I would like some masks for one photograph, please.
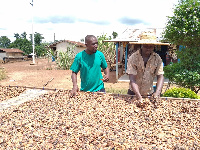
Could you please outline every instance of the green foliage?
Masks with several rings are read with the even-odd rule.
[[[170,97],[183,98],[187,98],[198,99],[198,95],[193,91],[187,88],[170,88],[172,89],[168,89],[163,95],[165,97]]]
[[[175,82],[175,84],[179,85],[183,87],[189,88],[195,92],[197,94],[200,89],[200,35],[200,5],[199,0],[179,0],[179,4],[175,7],[174,12],[174,16],[168,18],[168,20],[164,33],[164,38],[169,42],[176,45],[185,45],[180,47],[181,50],[176,51],[177,55],[180,60],[181,61],[177,64],[173,64],[164,68],[165,73],[165,77],[169,78],[170,81]]]
[[[21,37],[20,36],[18,33],[14,33],[14,37],[17,39]]]
[[[59,68],[65,70],[69,70],[73,62],[73,58],[74,54],[73,56],[74,53],[75,45],[71,47],[67,47],[67,51],[65,52],[59,52],[58,56],[56,60],[57,64]]]
[[[175,63],[171,65],[165,66],[164,69],[164,76],[170,80],[172,82],[183,87],[188,88],[195,92],[197,94],[200,89],[200,67],[196,68],[198,69],[192,68],[190,70],[186,68],[184,64],[181,62],[179,63]]]
[[[34,35],[34,39],[35,45],[40,45],[42,43],[42,39],[44,39],[44,36],[43,38],[42,34],[35,32]],[[30,34],[30,40],[32,44],[32,34]]]
[[[199,73],[200,73],[200,47],[182,47],[181,45],[180,51],[178,51],[176,52],[178,57],[183,65],[184,65],[185,69],[189,70],[196,71]]]
[[[12,48],[17,48],[23,51],[25,54],[26,55],[30,54],[32,51],[32,43],[26,39],[21,38],[17,38],[14,42],[11,43],[9,47]]]
[[[39,56],[45,56],[47,53],[47,48],[46,50],[45,45],[47,44],[43,43],[39,45],[36,45],[35,47],[35,51],[38,57]]]
[[[0,68],[0,80],[2,80],[6,78],[6,73],[4,69],[2,68]]]
[[[27,36],[26,32],[23,32],[21,35],[21,36],[17,33],[14,34],[14,36],[16,39],[15,41],[10,44],[9,48],[17,48],[23,51],[25,54],[26,55],[30,54],[32,51],[32,43],[26,39],[26,34]]]
[[[98,50],[102,52],[104,55],[107,61],[112,62],[114,62],[115,56],[115,46],[113,42],[102,42],[105,40],[111,40],[111,37],[107,37],[106,35],[100,35],[102,36],[97,36],[98,42]]]
[[[125,89],[121,89],[111,88],[105,88],[106,93],[110,93],[119,94],[127,94],[127,91],[129,90]]]
[[[0,39],[0,48],[8,48],[9,47],[11,42],[9,38],[6,36],[1,36]]]
[[[20,37],[23,39],[26,39],[27,33],[25,32],[23,32]],[[16,36],[17,36],[17,35],[16,34]],[[18,36],[18,38],[19,38],[19,37]]]
[[[118,35],[118,33],[113,31],[112,36],[113,34],[113,39],[115,39]]]
[[[27,36],[26,32],[24,32],[20,35],[17,33],[14,34],[14,36],[16,39],[15,41],[10,44],[9,48],[17,48],[21,50],[26,54],[24,55],[28,55],[33,52],[32,42],[32,38],[29,42],[28,38],[27,40],[26,37]],[[47,50],[46,51],[45,45],[46,45],[45,43],[41,43],[44,38],[43,39],[42,34],[35,32],[34,39],[35,37],[35,52],[37,56],[43,56],[45,55]],[[30,36],[32,37],[32,35]]]
[[[165,34],[164,37],[166,39],[170,42],[177,45],[184,45],[190,47],[198,47],[200,44],[200,5],[199,0],[180,0],[178,5],[175,7],[174,12],[174,16],[170,17],[168,17],[168,21],[166,26],[164,34]]]

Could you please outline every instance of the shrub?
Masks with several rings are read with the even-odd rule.
[[[68,51],[66,52],[59,52],[59,54],[56,61],[59,68],[63,70],[67,70],[70,69],[71,66],[73,62],[73,59],[71,55],[69,55]]]
[[[75,52],[75,46],[77,45],[72,45],[71,47],[67,47],[67,50],[64,52],[59,52],[58,56],[57,57],[56,62],[59,68],[65,70],[71,69],[70,68],[71,66],[74,60],[75,59],[73,59],[75,55],[74,50]]]
[[[119,94],[127,94],[127,91],[129,90],[125,89],[121,89],[109,88],[105,88],[106,93],[110,93]]]
[[[106,61],[111,62],[109,63],[114,63],[115,57],[115,47],[114,42],[102,42],[105,40],[111,40],[111,36],[107,37],[106,33],[105,35],[97,36],[98,42],[98,50],[102,52],[103,53],[104,53]]]
[[[0,80],[2,80],[6,78],[6,73],[4,69],[2,68],[0,68]]]
[[[193,91],[187,88],[175,88],[177,87],[169,89],[162,95],[165,97],[170,97],[183,98],[187,98],[198,99],[198,95]]]
[[[175,51],[180,61],[180,63],[174,64],[172,66],[166,67],[165,72],[165,77],[169,78],[169,80],[182,87],[189,88],[197,94],[200,90],[200,35],[200,24],[199,20],[200,16],[200,5],[199,0],[179,0],[179,4],[175,6],[174,11],[174,15],[168,18],[164,33],[164,39],[170,43],[179,46],[179,50]]]
[[[199,68],[200,66],[197,66],[197,65],[193,68],[191,67],[190,69],[186,68],[186,66],[182,63],[184,62],[178,62],[180,63],[175,63],[171,65],[165,66],[164,69],[165,74],[163,75],[167,78],[172,82],[176,83],[175,84],[185,88],[189,88],[190,89],[196,93],[198,93],[200,89],[200,72]],[[200,63],[198,64],[199,65],[200,65]]]

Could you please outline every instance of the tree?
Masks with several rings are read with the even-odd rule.
[[[168,17],[168,20],[167,25],[165,29],[165,33],[164,37],[170,42],[177,45],[192,46],[192,47],[196,46],[200,46],[200,5],[199,0],[180,0],[178,5],[174,10],[174,16],[170,17]]]
[[[20,36],[18,33],[14,33],[14,37],[17,39],[21,37]]]
[[[118,35],[118,33],[113,31],[112,36],[113,34],[113,39],[115,39]]]
[[[79,40],[82,42],[84,42],[85,41],[83,37],[82,39]]]
[[[25,32],[24,31],[21,35],[22,40],[23,39],[26,39],[27,33]]]
[[[44,36],[43,38],[42,34],[35,32],[34,37],[35,46],[36,45],[40,45],[42,43],[42,39],[44,39]],[[32,43],[32,34],[30,34],[30,39]]]
[[[27,55],[28,55],[33,52],[32,43],[32,35],[30,35],[31,40],[30,41],[26,38],[27,34],[26,32],[23,32],[21,35],[17,33],[14,34],[14,36],[16,39],[15,41],[11,43],[9,47],[12,48],[17,48],[21,50]],[[35,39],[35,51],[37,56],[44,56],[46,54],[46,50],[45,45],[46,47],[47,43],[42,43],[42,39],[44,39],[44,37],[42,37],[42,34],[35,32],[34,41]]]
[[[200,34],[200,4],[198,0],[180,0],[178,5],[175,7],[174,12],[174,16],[170,17],[168,17],[168,21],[164,32],[164,38],[173,44],[178,45],[180,46],[178,51],[176,51],[177,55],[180,60],[180,62],[176,64],[169,65],[164,68],[165,74],[165,76],[169,78],[172,82],[174,82],[178,85],[188,88],[189,88],[197,93],[200,89]]]
[[[42,39],[44,39],[44,36],[43,38],[42,34],[35,32],[34,36],[35,48],[35,52],[37,56],[44,56],[44,54],[46,54],[45,44],[42,44]],[[30,34],[30,40],[32,44],[32,34]]]
[[[35,48],[35,52],[37,55],[38,56],[45,56],[47,53],[47,49],[45,47],[49,44],[45,43],[41,43],[40,45],[36,45]]]
[[[115,46],[113,42],[102,42],[105,40],[111,40],[111,36],[107,37],[106,33],[105,35],[97,36],[98,42],[98,50],[104,53],[106,60],[110,62],[111,63],[113,63],[115,58]]]
[[[26,39],[19,38],[18,37],[15,41],[10,44],[10,48],[17,48],[21,50],[27,55],[31,53],[32,51],[32,43]]]
[[[9,38],[6,36],[1,36],[0,39],[0,48],[8,48],[11,42]]]

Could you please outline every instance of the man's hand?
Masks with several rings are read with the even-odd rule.
[[[105,82],[109,81],[109,76],[108,75],[104,75],[103,80],[103,82]]]
[[[139,99],[137,99],[136,104],[137,107],[142,108],[146,107],[149,103],[144,100],[146,99],[141,98]]]
[[[154,108],[157,108],[158,104],[158,100],[160,96],[160,94],[159,94],[155,92],[155,94],[154,92],[150,98],[150,101],[154,104]]]
[[[76,96],[76,94],[79,90],[78,86],[74,86],[70,92],[70,97],[72,97]]]
[[[152,94],[151,99],[154,99],[155,100],[159,98],[160,96],[160,94],[159,94],[156,92]]]

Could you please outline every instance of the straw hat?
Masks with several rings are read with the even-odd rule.
[[[169,43],[165,43],[159,42],[158,43],[157,38],[154,32],[148,31],[143,31],[139,36],[139,38],[140,40],[133,42],[128,42],[131,44],[147,44],[162,45],[171,45]]]

